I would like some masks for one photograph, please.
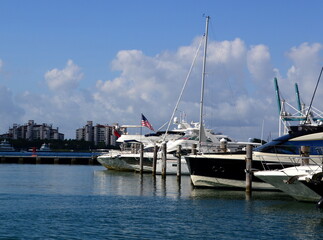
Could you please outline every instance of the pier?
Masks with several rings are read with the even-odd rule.
[[[100,165],[97,160],[98,153],[84,153],[76,152],[78,153],[66,152],[68,153],[60,152],[36,153],[25,152],[0,152],[0,163],[21,164],[57,164],[80,165]]]

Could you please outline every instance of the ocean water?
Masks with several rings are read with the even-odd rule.
[[[196,189],[192,187],[188,176],[183,176],[180,183],[175,176],[167,176],[165,181],[159,176],[153,177],[149,174],[141,174],[109,171],[100,166],[59,165],[5,164],[0,164],[0,239],[154,239],[323,239],[323,213],[316,208],[315,203],[299,203],[281,192],[254,192],[251,199],[246,198],[244,191],[231,191],[208,189]]]

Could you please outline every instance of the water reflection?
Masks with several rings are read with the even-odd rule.
[[[176,198],[184,196],[185,197],[189,197],[191,193],[192,188],[189,176],[182,176],[181,182],[180,180],[179,182],[176,176],[167,176],[165,179],[158,175],[153,177],[151,174],[141,174],[130,172],[122,172],[107,170],[98,170],[94,172],[94,180],[93,182],[94,186],[93,190],[95,194],[103,195],[107,195],[136,196],[157,196],[172,197]]]
[[[180,180],[175,176],[167,176],[164,178],[159,175],[153,176],[150,174],[140,174],[132,172],[123,172],[107,170],[98,170],[94,172],[94,186],[93,190],[95,194],[104,195],[139,196],[160,196],[178,198],[203,199],[211,198],[214,199],[225,199],[246,200],[250,201],[257,200],[274,200],[294,202],[292,198],[281,192],[271,191],[273,192],[253,191],[251,196],[246,195],[245,191],[203,188],[194,188],[191,183],[189,176],[182,176]]]
[[[284,238],[297,239],[317,239],[323,232],[323,214],[315,208],[315,203],[305,203],[299,202],[281,192],[270,192],[254,191],[248,200],[244,191],[202,188],[194,188],[191,184],[189,176],[182,176],[180,183],[176,176],[168,176],[165,178],[158,176],[154,177],[150,174],[142,174],[119,172],[105,170],[103,171],[95,171],[94,177],[95,190],[96,194],[113,196],[117,195],[126,196],[157,196],[180,200],[180,206],[188,206],[179,209],[182,211],[189,209],[189,214],[194,215],[196,220],[200,217],[204,220],[206,214],[214,216],[215,212],[217,217],[209,221],[224,227],[223,231],[243,231],[251,225],[255,236],[279,236],[280,239]],[[225,227],[228,222],[232,224]],[[233,224],[234,228],[229,228]]]

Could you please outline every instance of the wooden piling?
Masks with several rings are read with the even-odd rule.
[[[36,159],[36,164],[41,164],[42,162],[42,158],[37,156]]]
[[[302,165],[307,165],[309,164],[309,160],[310,146],[301,146],[300,153],[300,154],[302,158]]]
[[[251,196],[252,190],[252,145],[250,144],[249,143],[246,147],[246,193],[250,196]]]
[[[152,174],[154,176],[156,175],[156,171],[157,159],[157,152],[158,150],[157,145],[154,145],[153,159],[153,163]]]
[[[144,148],[143,143],[140,143],[140,162],[139,160],[140,171],[141,175],[143,172],[143,164],[144,152]]]
[[[59,158],[54,158],[54,164],[59,164]]]
[[[197,155],[197,144],[192,144],[192,153],[193,155]]]
[[[177,178],[180,179],[181,175],[181,145],[178,145],[177,150],[177,155],[176,153],[177,159]]]
[[[167,153],[167,149],[166,144],[164,141],[162,144],[162,170],[161,174],[164,179],[166,176],[166,167]]]

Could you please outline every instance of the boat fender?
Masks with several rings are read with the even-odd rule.
[[[317,203],[316,207],[320,209],[323,209],[323,196]]]
[[[298,181],[298,176],[294,176],[290,177],[288,180],[284,180],[283,179],[284,183],[289,184],[293,184],[297,179]]]

